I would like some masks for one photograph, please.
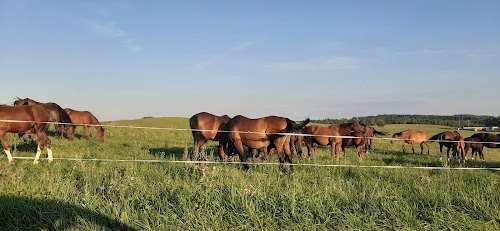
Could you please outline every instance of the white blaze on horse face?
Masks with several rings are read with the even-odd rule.
[[[10,152],[11,151],[7,149],[5,150],[4,150],[8,158],[9,162],[12,162],[13,160],[12,156]]]
[[[48,161],[50,164],[53,160],[52,150],[49,148],[47,148],[48,156]]]
[[[41,152],[41,150],[39,146],[37,146],[37,151],[33,164],[38,164],[39,161],[38,160],[40,156]]]

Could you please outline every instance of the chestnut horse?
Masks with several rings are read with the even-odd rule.
[[[472,148],[471,159],[474,160],[476,155],[478,155],[484,162],[483,147],[483,143],[479,143],[482,141],[480,139],[471,137],[468,137],[464,139],[465,145],[465,155],[467,155],[468,150]]]
[[[424,150],[423,144],[425,144],[426,145],[428,150],[428,154],[430,154],[429,150],[429,146],[428,143],[429,137],[428,133],[424,131],[422,131],[410,130],[412,129],[393,134],[393,139],[390,140],[391,144],[395,143],[399,140],[404,140],[403,149],[403,154],[404,152],[405,154],[406,150],[405,148],[407,144],[411,144],[412,148],[413,154],[415,153],[414,146],[414,144],[420,144],[421,150],[421,154],[423,154],[423,150]]]
[[[458,135],[459,136],[455,136],[452,143],[453,157],[454,159],[458,159],[460,164],[461,160],[465,162],[465,144],[464,139],[462,136]],[[449,162],[449,158],[448,156],[448,160]]]
[[[325,126],[313,125],[309,126],[304,129],[304,134],[313,135],[311,136],[305,136],[304,139],[308,149],[308,153],[309,157],[313,156],[315,152],[314,144],[325,146],[330,145],[331,149],[331,158],[334,159],[336,155],[336,160],[338,161],[340,157],[340,153],[342,144],[342,136],[347,136],[353,131],[357,131],[364,132],[365,128],[356,121],[348,123],[331,125],[326,127]]]
[[[440,160],[442,160],[443,146],[447,147],[447,157],[449,161],[449,153],[451,149],[452,151],[453,141],[457,136],[461,136],[459,132],[457,131],[449,132],[451,131],[446,131],[437,134],[430,138],[430,141],[433,142],[437,141],[439,142],[440,150]]]
[[[68,115],[58,104],[50,102],[48,103],[41,103],[34,100],[28,98],[22,99],[17,97],[16,101],[12,104],[16,106],[23,105],[40,105],[44,107],[50,111],[50,122],[64,123],[62,124],[54,124],[54,128],[55,127],[59,134],[59,138],[64,138],[64,131],[67,127],[67,133],[68,139],[73,140],[74,138],[74,127],[71,125],[72,121]]]
[[[201,112],[194,115],[190,118],[190,124],[194,141],[194,146],[197,146],[199,148],[203,147],[208,141],[218,141],[219,143],[218,147],[219,153],[219,157],[222,159],[226,159],[227,155],[226,152],[228,139],[228,135],[226,127],[227,123],[231,118],[226,115],[221,116],[217,116],[206,112]]]
[[[101,125],[100,123],[94,115],[88,111],[79,111],[68,108],[64,108],[65,111],[69,116],[74,125],[73,127],[79,126],[83,126],[83,137],[87,139],[87,133],[90,138],[92,138],[92,132],[90,127],[95,127],[98,135],[98,140],[101,142],[105,141],[104,140],[104,129]]]
[[[29,130],[34,127],[37,135],[37,152],[33,163],[37,164],[42,150],[45,146],[47,149],[49,162],[53,162],[53,157],[51,147],[51,141],[47,136],[45,131],[49,125],[47,122],[51,122],[50,113],[45,107],[37,105],[25,105],[21,106],[0,106],[0,139],[4,150],[10,163],[13,159],[10,152],[6,133],[20,133]],[[4,120],[30,121],[28,122],[8,122]]]
[[[270,116],[257,119],[252,119],[239,115],[229,120],[227,124],[227,129],[229,132],[229,146],[228,150],[236,149],[243,164],[243,169],[248,170],[248,165],[246,162],[246,157],[243,146],[244,145],[254,149],[265,149],[272,144],[275,147],[280,159],[280,169],[285,173],[284,163],[286,159],[290,164],[293,164],[293,157],[290,148],[290,135],[284,134],[282,133],[289,133],[294,129],[298,129],[303,128],[306,124],[310,122],[309,118],[299,124],[287,118],[275,116]],[[293,174],[294,169],[292,165],[290,165],[290,172]]]
[[[364,131],[366,132],[353,131],[348,135],[352,137],[347,137],[342,139],[342,151],[344,152],[344,156],[346,156],[345,151],[345,147],[350,146],[354,146],[358,154],[360,161],[362,161],[363,156],[365,152],[365,150],[366,144],[369,139],[366,135],[368,130]]]

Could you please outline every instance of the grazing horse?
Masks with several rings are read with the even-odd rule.
[[[286,159],[290,164],[293,164],[293,156],[292,156],[289,144],[290,140],[290,135],[282,134],[283,133],[289,133],[294,129],[298,129],[303,128],[306,124],[310,122],[309,118],[299,124],[287,118],[275,116],[270,116],[257,119],[252,119],[239,115],[229,120],[227,124],[227,129],[229,132],[229,146],[228,150],[236,149],[243,164],[243,169],[248,170],[248,166],[245,155],[243,145],[247,146],[254,149],[264,149],[273,144],[280,158],[280,167],[283,172],[285,172],[284,163]],[[290,165],[290,172],[293,174],[294,169],[292,165]]]
[[[480,139],[471,137],[468,137],[464,139],[465,145],[465,155],[467,155],[468,150],[471,149],[472,149],[471,158],[473,161],[476,155],[478,155],[484,162],[483,147],[484,147]]]
[[[50,112],[45,107],[37,105],[27,105],[23,106],[0,106],[0,138],[3,148],[10,163],[13,159],[10,152],[6,133],[20,133],[29,130],[34,127],[37,135],[37,152],[33,163],[37,165],[40,154],[43,148],[46,147],[48,154],[48,161],[52,163],[53,157],[51,147],[51,141],[47,136],[45,131],[49,125],[50,117]],[[28,122],[8,122],[3,120],[30,121]]]
[[[90,138],[92,138],[92,132],[90,127],[94,124],[98,135],[98,140],[101,142],[105,141],[104,140],[104,129],[101,125],[100,123],[94,115],[88,111],[79,111],[68,108],[64,108],[65,112],[69,115],[69,117],[74,125],[73,127],[79,126],[83,126],[83,137],[87,139],[87,133]]]
[[[365,146],[369,139],[365,136],[368,130],[364,131],[366,132],[353,131],[348,135],[352,137],[347,137],[342,139],[342,151],[344,152],[344,156],[346,156],[345,151],[345,147],[350,146],[354,146],[357,151],[360,161],[362,161],[363,156],[365,152]]]
[[[228,134],[226,131],[226,124],[231,118],[226,115],[221,116],[217,116],[206,112],[201,112],[194,115],[190,118],[190,124],[194,141],[194,146],[201,148],[206,144],[208,140],[215,141],[219,142],[218,148],[219,152],[220,159],[226,159],[227,155],[226,152],[228,140]]]
[[[484,147],[493,148],[500,148],[500,134],[481,133],[476,133],[471,136],[472,138],[476,138],[480,139],[483,144]]]
[[[22,99],[18,97],[17,98],[13,105],[17,106],[22,105],[40,105],[44,107],[50,111],[50,122],[64,123],[62,124],[54,124],[54,128],[55,127],[59,134],[59,138],[64,138],[64,131],[67,127],[67,133],[68,139],[73,140],[74,138],[74,126],[70,125],[72,122],[70,118],[66,112],[60,106],[55,103],[50,102],[48,103],[41,103],[28,98]]]
[[[424,131],[422,131],[410,130],[412,129],[393,134],[393,139],[390,140],[391,144],[395,143],[399,140],[404,140],[403,148],[403,153],[407,152],[405,148],[407,144],[411,144],[412,148],[413,154],[415,153],[414,146],[414,144],[420,144],[421,150],[421,154],[423,154],[423,150],[424,150],[423,144],[425,144],[426,145],[428,150],[428,154],[430,154],[429,150],[429,146],[428,143],[429,137],[428,133]]]
[[[453,154],[453,158],[459,160],[459,162],[464,161],[465,163],[465,144],[464,139],[463,137],[459,135],[460,136],[455,136],[451,146],[452,146]],[[448,160],[449,162],[449,157]]]
[[[429,140],[432,142],[438,141],[440,148],[440,160],[442,160],[443,146],[447,147],[447,157],[449,161],[449,153],[452,148],[453,142],[456,136],[461,136],[459,132],[457,131],[452,131],[454,132],[449,131],[445,131],[437,134],[431,137]]]
[[[309,157],[313,156],[315,152],[314,144],[325,146],[330,145],[331,149],[331,158],[333,159],[336,157],[337,162],[340,158],[340,154],[342,143],[342,136],[347,136],[353,131],[359,131],[364,133],[365,129],[358,121],[355,121],[348,123],[331,125],[326,127],[322,126],[314,125],[309,126],[304,129],[304,133],[312,136],[305,136],[304,139],[308,149],[308,153]]]
[[[373,138],[374,137],[377,135],[381,135],[383,136],[388,135],[384,132],[378,131],[373,127],[364,125],[366,130],[365,137],[367,137],[365,147],[366,153],[369,153],[370,150],[372,150],[372,146]]]

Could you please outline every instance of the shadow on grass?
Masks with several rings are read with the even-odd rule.
[[[79,224],[91,223],[104,229],[113,230],[138,230],[121,222],[103,215],[95,211],[78,206],[55,200],[36,200],[24,197],[4,196],[0,196],[0,226],[0,230],[76,230],[80,229]]]

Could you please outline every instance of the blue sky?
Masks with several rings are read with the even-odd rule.
[[[48,1],[0,0],[0,103],[12,103],[14,97],[29,97],[42,102],[55,102],[64,107],[91,111],[101,120],[133,119],[148,116],[171,116],[188,117],[201,111],[232,116],[240,114],[255,118],[270,115],[278,115],[298,119],[336,118],[383,114],[428,114],[449,115],[463,113],[499,116],[498,90],[500,83],[500,1],[451,1],[439,0],[407,1],[139,1]]]

